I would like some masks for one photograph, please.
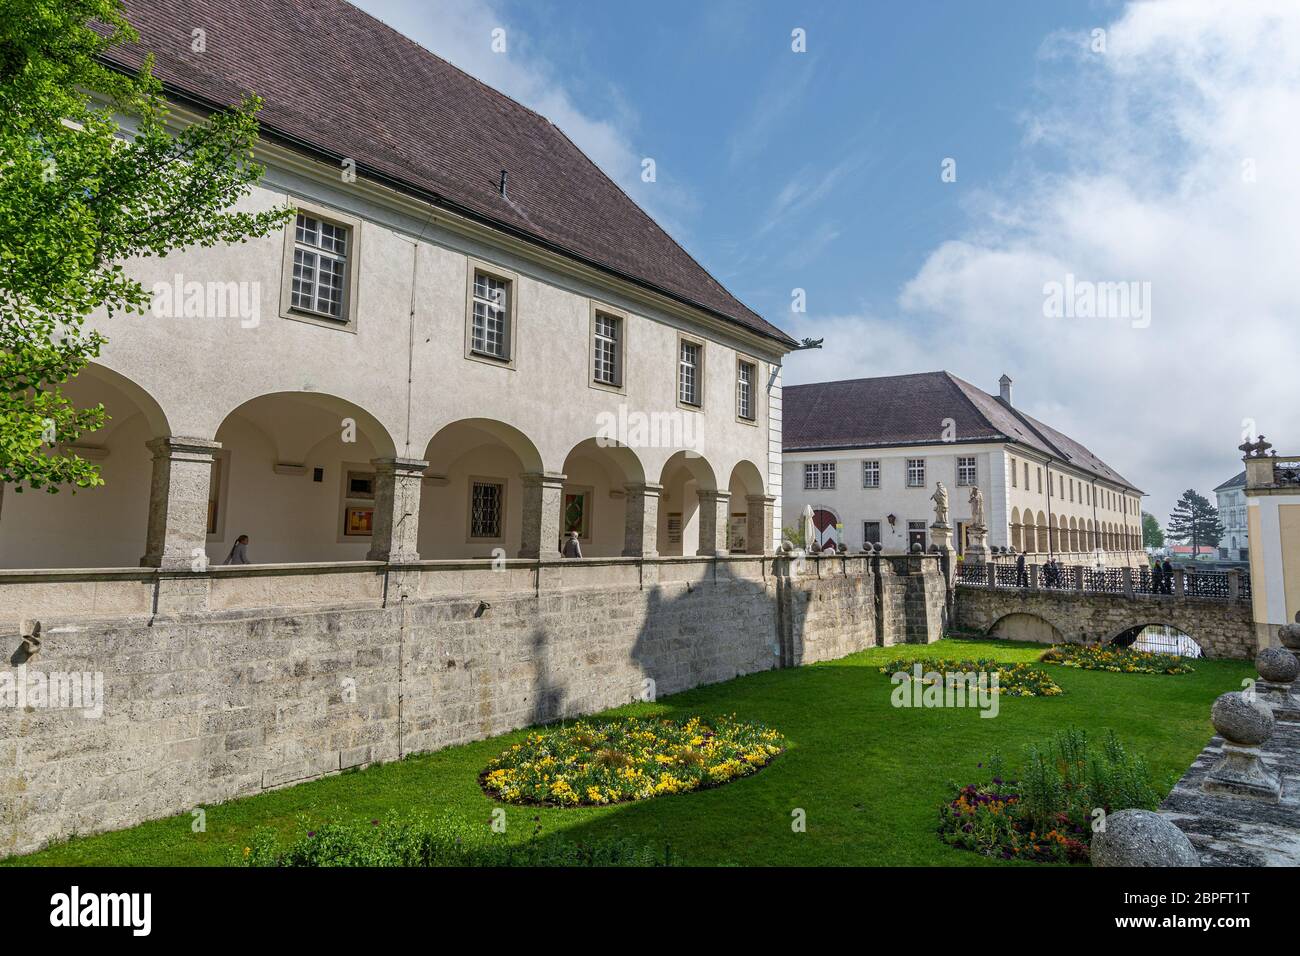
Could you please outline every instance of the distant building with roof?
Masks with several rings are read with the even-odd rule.
[[[1223,560],[1249,561],[1249,539],[1246,495],[1245,497],[1246,473],[1244,470],[1214,489],[1221,522],[1225,530],[1218,549],[1218,557]]]
[[[989,544],[1026,553],[1030,561],[1042,562],[1051,554],[1068,563],[1092,563],[1099,558],[1112,566],[1143,564],[1140,503],[1143,492],[1077,441],[1012,406],[1012,380],[1003,374],[997,394],[990,394],[946,371],[787,386],[783,392],[783,494],[788,525],[808,506],[812,506],[818,546],[840,541],[853,550],[878,541],[886,552],[903,552],[917,542],[928,549],[933,507],[930,497],[938,480],[948,488],[956,548],[963,552],[971,515],[970,486],[978,486],[984,495]]]

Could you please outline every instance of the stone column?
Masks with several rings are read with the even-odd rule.
[[[633,556],[650,558],[658,556],[657,545],[658,508],[662,489],[661,485],[650,483],[629,483],[624,486],[626,507],[624,556]]]
[[[367,560],[400,564],[418,561],[418,524],[423,474],[429,463],[423,460],[400,458],[378,458],[371,461],[375,468],[375,504],[371,547],[367,555]]]
[[[774,528],[774,509],[775,497],[768,495],[746,495],[747,511],[747,554],[770,555],[774,554],[773,544]]]
[[[699,547],[696,555],[721,557],[728,555],[728,536],[730,491],[706,491],[702,490],[697,493],[699,504]]]
[[[220,443],[204,439],[166,436],[149,441],[147,445],[153,454],[153,462],[145,553],[140,562],[142,566],[166,569],[192,569],[197,558],[206,567],[205,549],[211,468]]]
[[[561,559],[559,544],[565,475],[531,473],[522,475],[523,497],[520,557],[547,561]]]

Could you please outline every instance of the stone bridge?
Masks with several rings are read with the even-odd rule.
[[[1106,643],[1146,625],[1168,625],[1192,637],[1208,658],[1253,659],[1260,644],[1249,598],[1248,578],[1234,577],[1229,588],[1209,587],[1205,574],[1200,575],[1203,594],[1185,582],[1180,572],[1171,594],[1152,593],[1126,568],[1116,579],[1119,583],[1114,591],[1089,589],[1084,569],[1066,568],[1057,587],[1045,587],[1036,575],[1032,586],[1020,587],[994,580],[1004,575],[1001,567],[987,578],[973,568],[961,575],[954,597],[953,619],[956,627],[986,635],[1031,641]]]

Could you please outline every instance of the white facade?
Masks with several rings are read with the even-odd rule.
[[[1144,558],[1141,547],[1140,496],[1130,488],[1097,478],[1020,445],[1003,442],[941,443],[843,450],[787,452],[783,483],[786,526],[807,507],[832,515],[840,529],[834,536],[851,550],[862,549],[866,535],[878,524],[884,552],[908,551],[912,540],[919,540],[928,548],[935,507],[931,499],[937,481],[942,481],[949,494],[950,522],[959,551],[964,550],[963,532],[971,520],[970,489],[976,484],[984,495],[989,546],[1012,548],[1040,561],[1051,554],[1068,563],[1094,563],[1099,555],[1107,565],[1138,565]],[[834,489],[823,487],[824,465],[834,466]],[[806,487],[806,465],[817,465],[815,487]],[[879,485],[864,484],[864,474],[875,475],[878,469]]]
[[[1225,532],[1218,549],[1218,557],[1223,560],[1249,561],[1249,537],[1248,504],[1243,480],[1241,485],[1228,487],[1222,486],[1216,490],[1217,506],[1221,522]]]
[[[254,563],[555,556],[569,513],[577,514],[584,556],[771,551],[780,516],[780,381],[776,370],[787,345],[643,287],[365,180],[341,183],[337,168],[266,144],[258,151],[269,172],[241,207],[265,210],[285,202],[346,234],[343,306],[337,318],[294,308],[292,291],[298,235],[292,220],[283,232],[240,245],[187,250],[127,267],[159,296],[152,314],[92,322],[109,340],[100,359],[67,389],[82,404],[104,403],[112,420],[77,442],[79,452],[101,463],[105,486],[58,496],[0,488],[0,568],[179,566],[201,557],[220,563],[243,533]],[[474,286],[482,274],[503,281],[507,344],[501,357],[483,355],[473,347]],[[595,372],[596,316],[614,316],[619,330],[616,376]],[[682,401],[683,345],[696,355],[693,402]],[[742,408],[742,377],[750,381]]]

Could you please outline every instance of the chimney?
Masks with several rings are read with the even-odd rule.
[[[999,380],[999,399],[1008,406],[1012,406],[1012,379],[1004,373]]]

